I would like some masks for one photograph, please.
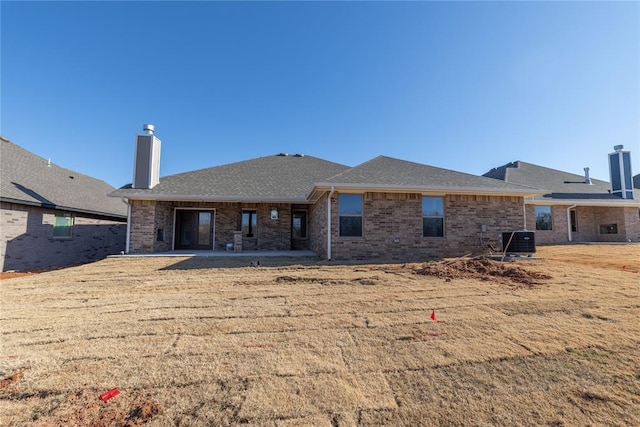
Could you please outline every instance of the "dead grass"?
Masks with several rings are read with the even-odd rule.
[[[640,425],[640,245],[582,245],[539,247],[543,261],[510,263],[506,266],[487,265],[484,273],[458,261],[438,264],[332,265],[318,261],[263,259],[259,268],[250,268],[248,259],[178,258],[143,258],[109,259],[97,263],[1,281],[2,308],[0,316],[0,421],[9,426],[138,425],[374,426],[385,425]],[[117,387],[121,393],[105,403],[100,394]],[[535,279],[526,285],[509,279],[521,273]],[[502,267],[516,268],[520,273],[491,274]],[[431,276],[417,273],[441,270],[446,266],[448,273]],[[439,321],[430,320],[432,309]]]

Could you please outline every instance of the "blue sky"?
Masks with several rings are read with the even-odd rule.
[[[131,181],[135,133],[141,133],[143,123],[153,123],[162,142],[161,176],[283,152],[302,153],[353,166],[381,154],[478,175],[510,161],[519,160],[581,174],[587,165],[593,177],[608,180],[606,156],[617,143],[632,151],[634,173],[640,173],[640,2],[65,2],[1,2],[1,133],[17,144],[61,166],[105,180],[117,188]]]

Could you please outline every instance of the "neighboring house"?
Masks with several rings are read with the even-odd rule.
[[[126,205],[120,200],[106,196],[115,189],[104,182],[58,166],[18,146],[1,136],[0,157],[0,232],[1,236],[0,259],[3,271],[13,270],[22,271],[56,268],[101,259],[110,254],[117,254],[125,249],[126,227]]]
[[[546,244],[576,242],[640,242],[640,190],[633,190],[630,166],[630,156],[620,148],[609,156],[613,164],[611,180],[613,186],[608,182],[589,178],[587,167],[584,175],[573,174],[520,161],[512,162],[487,172],[484,176],[494,178],[508,183],[533,186],[544,190],[544,194],[525,198],[527,224],[528,228],[536,231],[535,238],[537,244]],[[624,156],[624,162],[618,162],[618,156]]]
[[[530,187],[381,156],[352,168],[310,156],[279,154],[160,178],[159,167],[160,140],[154,135],[152,126],[145,126],[149,133],[137,136],[133,183],[112,193],[113,197],[124,198],[129,204],[130,231],[127,242],[127,253],[145,253],[181,250],[254,251],[310,249],[323,258],[344,260],[355,259],[423,260],[429,257],[460,255],[483,250],[490,246],[501,247],[501,233],[524,229],[525,225],[524,199],[543,193]]]

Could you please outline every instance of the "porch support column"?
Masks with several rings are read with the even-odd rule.
[[[242,239],[242,231],[234,231],[233,234],[233,248],[234,252],[242,252],[243,248]]]
[[[331,212],[331,199],[334,192],[334,186],[332,186],[330,192],[328,196],[327,205],[327,260],[331,260],[331,232],[332,228],[331,217],[332,217]]]
[[[575,208],[577,204],[573,204],[567,208],[567,225],[568,241],[571,242],[572,242],[572,236],[571,221],[571,217],[570,213],[571,209]]]

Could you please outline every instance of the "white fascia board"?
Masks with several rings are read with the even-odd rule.
[[[621,201],[611,200],[585,200],[581,199],[551,200],[529,199],[525,198],[524,205],[551,206],[549,205],[558,206],[566,206],[570,205],[581,206],[608,207],[640,207],[640,200],[619,199]]]
[[[544,194],[547,192],[540,190],[531,188],[515,189],[500,189],[480,187],[476,188],[463,187],[407,186],[372,184],[344,184],[316,183],[314,190],[323,190],[327,191],[333,186],[336,191],[347,192],[378,191],[384,192],[415,193],[451,194],[466,195],[484,195],[507,196],[521,196],[525,197]]]
[[[111,193],[110,197],[125,197],[131,200],[144,200],[167,201],[181,201],[204,202],[240,202],[263,203],[290,203],[303,204],[308,202],[306,197],[289,198],[254,196],[232,196],[210,195],[182,195],[160,194],[153,194],[135,193],[121,194]]]

